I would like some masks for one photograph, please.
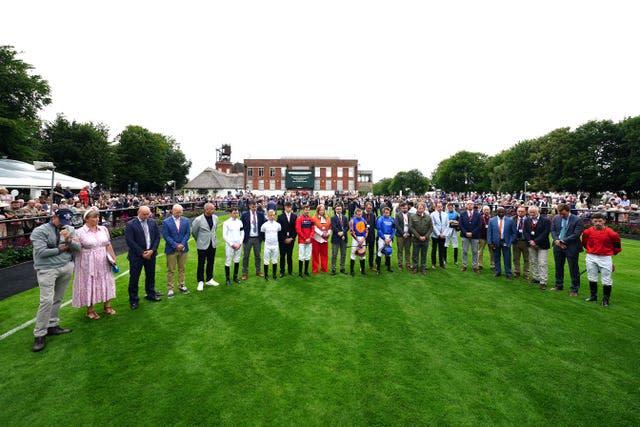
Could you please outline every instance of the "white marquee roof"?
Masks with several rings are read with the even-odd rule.
[[[36,170],[33,164],[7,159],[0,159],[0,187],[6,187],[7,189],[18,188],[26,188],[49,189],[51,185],[52,174],[50,170]],[[63,188],[69,186],[71,189],[78,190],[91,183],[61,173],[55,172],[54,179],[54,184],[60,182]]]

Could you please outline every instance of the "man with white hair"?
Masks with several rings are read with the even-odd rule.
[[[198,257],[198,261],[196,277],[198,283],[197,288],[198,291],[203,291],[205,280],[208,286],[217,286],[220,284],[214,280],[213,276],[216,248],[216,236],[217,232],[218,218],[215,214],[216,209],[214,203],[206,203],[204,206],[204,213],[194,219],[191,228],[191,233],[196,242]],[[206,278],[205,275],[205,263],[206,265]]]
[[[550,248],[550,244],[549,237],[551,228],[551,224],[548,218],[544,215],[540,215],[538,206],[530,206],[528,210],[528,216],[524,223],[524,236],[528,243],[528,248],[531,272],[531,276],[532,283],[540,285],[540,289],[544,290],[547,288],[548,274],[548,252]]]
[[[185,284],[185,269],[189,250],[188,243],[190,236],[190,224],[187,218],[182,217],[183,209],[181,205],[175,204],[172,208],[172,215],[163,221],[162,234],[166,242],[165,247],[165,251],[167,262],[167,297],[171,299],[174,295],[174,273],[177,265],[178,271],[178,281],[180,293],[188,294],[189,292]]]

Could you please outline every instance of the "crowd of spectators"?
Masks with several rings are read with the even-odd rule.
[[[174,203],[201,207],[207,202],[215,203],[219,211],[227,211],[236,206],[241,213],[248,210],[249,201],[255,201],[262,212],[270,209],[281,210],[286,202],[292,203],[293,211],[297,212],[307,203],[312,209],[323,203],[331,212],[336,205],[345,206],[345,213],[351,217],[356,207],[363,207],[368,200],[372,202],[374,212],[378,215],[384,206],[388,206],[393,212],[403,202],[407,202],[411,208],[419,202],[425,202],[428,211],[433,211],[436,203],[451,204],[458,210],[468,201],[473,201],[478,210],[487,205],[494,214],[499,206],[506,208],[508,216],[515,216],[518,206],[538,206],[541,214],[555,215],[557,203],[567,203],[573,212],[588,221],[592,212],[598,211],[603,212],[611,223],[636,224],[640,222],[640,212],[637,204],[631,202],[625,193],[606,192],[599,197],[593,197],[587,193],[549,192],[478,192],[462,193],[439,191],[428,192],[424,195],[394,196],[363,195],[356,193],[344,193],[328,196],[306,191],[290,191],[277,196],[256,195],[250,192],[211,196],[200,195],[196,196],[163,194],[136,194],[114,193],[86,187],[75,193],[69,187],[63,188],[59,183],[54,187],[53,201],[44,195],[27,201],[21,198],[15,198],[4,188],[0,188],[0,249],[11,245],[22,246],[28,243],[28,235],[35,227],[48,220],[51,214],[60,209],[70,209],[74,215],[73,224],[78,227],[82,226],[84,212],[93,205],[100,210],[100,223],[113,226],[123,224],[134,215],[139,206],[145,205],[150,207],[154,216],[159,219],[166,217]]]

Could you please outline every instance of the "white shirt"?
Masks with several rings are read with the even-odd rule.
[[[242,223],[239,219],[229,218],[223,224],[223,238],[227,245],[231,246],[233,244],[242,243],[244,239],[244,231],[242,228]]]
[[[281,230],[281,225],[274,220],[269,220],[261,225],[261,232],[265,233],[265,247],[278,247],[278,234]]]

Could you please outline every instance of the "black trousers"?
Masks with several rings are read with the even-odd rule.
[[[436,264],[436,252],[438,252],[439,258],[438,256],[439,265],[444,267],[445,263],[446,252],[445,243],[446,239],[437,237],[437,238],[432,237],[431,260],[431,264],[435,266]]]
[[[208,281],[213,278],[213,274],[215,258],[216,249],[210,244],[209,248],[204,250],[200,249],[197,249],[198,256],[197,273],[196,271],[197,281],[200,282]],[[205,269],[206,271],[206,281],[205,278]]]
[[[287,272],[292,275],[293,267],[293,263],[292,256],[295,243],[295,238],[288,244],[281,242],[279,243],[280,257],[280,272],[283,273],[285,272],[285,260],[287,265]]]
[[[368,260],[369,267],[372,268],[374,264],[374,260],[377,255],[377,240],[374,236],[373,240],[372,238],[368,238],[366,242],[367,246]]]
[[[139,301],[138,290],[138,283],[143,267],[145,272],[145,290],[147,298],[152,298],[156,296],[155,289],[155,278],[156,256],[155,254],[148,260],[141,257],[137,257],[129,256],[130,266],[130,270],[129,287],[128,287],[130,303],[136,303]]]

